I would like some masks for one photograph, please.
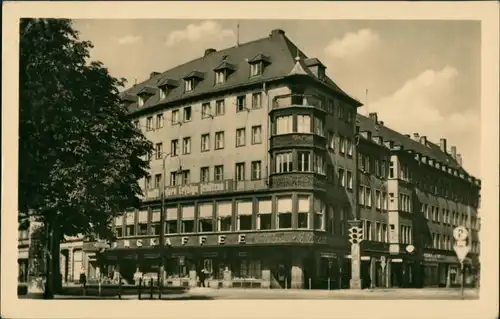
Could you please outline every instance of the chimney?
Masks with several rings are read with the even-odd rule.
[[[211,54],[216,52],[216,50],[212,48],[209,48],[205,50],[204,56],[207,56]]]
[[[414,140],[418,142],[420,141],[420,138],[419,133],[413,133]]]
[[[376,112],[372,113],[369,113],[369,118],[375,122],[377,125],[378,121],[378,116]]]
[[[383,126],[385,124],[383,123],[385,122],[382,121],[378,122],[378,123]]]
[[[420,139],[420,143],[424,145],[427,145],[427,137],[425,136],[421,136]]]
[[[462,165],[462,156],[461,154],[457,154],[456,157],[457,162],[461,167]]]
[[[159,72],[154,71],[150,73],[150,78],[149,76],[150,79],[160,74],[160,72]]]
[[[409,134],[405,134],[406,137],[411,138],[411,135]]]
[[[457,151],[456,146],[451,146],[451,154],[452,158],[456,159],[457,155]]]
[[[440,141],[440,148],[443,153],[447,153],[447,140],[445,138],[441,138]]]
[[[271,37],[277,37],[275,36],[285,35],[285,32],[281,29],[275,29],[271,31],[270,36]]]

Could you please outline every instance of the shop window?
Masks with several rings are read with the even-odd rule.
[[[234,270],[233,276],[235,280],[242,279],[260,279],[262,271],[261,268],[261,260],[254,260],[243,258],[238,261]]]

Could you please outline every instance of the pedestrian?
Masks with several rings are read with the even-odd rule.
[[[201,270],[199,275],[200,287],[206,287],[205,285],[206,273],[206,269],[203,267]]]
[[[86,289],[87,278],[85,272],[86,271],[82,268],[81,267],[80,273],[79,282],[82,286],[83,291],[83,295],[85,295]]]

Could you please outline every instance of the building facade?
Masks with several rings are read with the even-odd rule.
[[[365,286],[398,287],[433,285],[451,285],[457,281],[457,260],[452,247],[451,233],[454,226],[467,225],[471,232],[472,251],[469,255],[469,272],[474,270],[479,252],[479,219],[478,212],[480,182],[464,171],[456,151],[394,132],[388,128],[373,113],[368,118],[356,113],[360,103],[341,90],[325,73],[326,67],[316,58],[309,58],[280,30],[273,30],[268,37],[219,51],[208,49],[202,57],[161,73],[153,71],[149,79],[123,92],[122,99],[129,106],[131,120],[155,146],[150,158],[150,176],[139,182],[143,190],[143,204],[140,210],[125,212],[113,221],[117,239],[106,251],[99,253],[91,242],[83,242],[83,254],[97,255],[106,276],[118,272],[129,283],[137,272],[153,277],[157,276],[160,262],[159,233],[164,230],[165,285],[195,286],[201,268],[209,270],[209,285],[219,287],[304,288],[347,288],[350,280],[350,245],[348,239],[348,220],[362,219],[365,237],[362,243],[362,276]],[[162,185],[165,193],[165,225],[160,225]],[[89,269],[96,259],[92,257],[86,261]]]

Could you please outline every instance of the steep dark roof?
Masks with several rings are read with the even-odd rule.
[[[397,145],[401,145],[406,150],[412,150],[437,161],[461,172],[468,176],[470,176],[461,165],[450,155],[441,151],[440,146],[428,141],[425,145],[387,127],[379,122],[377,123],[372,119],[357,113],[357,125],[359,125],[360,131],[370,131],[373,136],[381,136],[385,142],[391,140]]]
[[[159,92],[147,100],[140,110],[146,109],[155,105],[178,101],[188,96],[191,97],[211,93],[244,85],[260,83],[264,81],[275,80],[289,76],[296,63],[295,58],[298,54],[302,61],[308,57],[290,41],[281,30],[273,30],[270,36],[229,48],[211,53],[207,55],[180,65],[148,79],[123,92],[121,96],[130,95],[136,95],[144,86],[157,87],[165,84],[167,78],[169,83],[176,81],[181,85],[173,86],[165,99],[160,100]],[[225,83],[215,85],[215,74],[214,69],[226,60],[231,61],[234,71]],[[248,64],[252,61],[262,60],[267,62],[262,75],[258,76],[250,76]],[[187,77],[194,75],[198,77],[203,76],[201,81],[187,95],[184,91],[184,86],[181,82]],[[358,106],[362,105],[345,93],[330,79],[326,78],[323,83],[338,94],[350,100]],[[131,103],[129,107],[130,113],[138,110],[137,103]],[[307,75],[315,79],[317,78],[310,72],[305,64],[301,61],[301,66],[305,67]]]

